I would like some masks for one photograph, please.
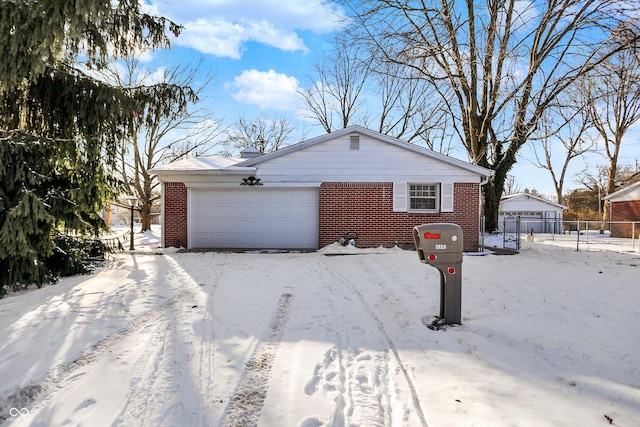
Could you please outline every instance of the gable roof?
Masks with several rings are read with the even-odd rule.
[[[605,200],[612,201],[614,202],[619,201],[640,200],[640,196],[633,194],[637,190],[640,194],[640,180],[608,195],[603,198]]]
[[[494,172],[492,170],[450,157],[402,140],[385,135],[360,126],[354,125],[331,133],[322,135],[260,156],[252,158],[237,164],[242,167],[253,166],[263,162],[277,158],[328,141],[355,133],[375,139],[425,156],[474,173],[484,177],[488,177],[492,176]]]
[[[569,207],[548,200],[544,198],[528,193],[519,193],[501,196],[501,203],[504,201],[513,201],[519,199],[533,199],[537,201],[542,202],[551,206],[565,210]]]

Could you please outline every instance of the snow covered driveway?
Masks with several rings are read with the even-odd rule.
[[[546,426],[607,425],[609,416],[619,426],[640,425],[640,280],[640,260],[637,255],[549,250],[544,248],[527,250],[516,256],[465,256],[463,264],[463,325],[434,332],[422,325],[439,312],[439,278],[436,270],[419,263],[416,253],[397,249],[353,250],[346,256],[329,256],[325,253],[148,253],[118,254],[114,261],[94,275],[64,279],[57,285],[0,299],[0,423],[15,426],[302,426]]]

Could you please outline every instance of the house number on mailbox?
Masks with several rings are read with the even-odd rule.
[[[435,247],[436,250],[445,250],[447,249],[447,245],[445,244],[436,244]]]

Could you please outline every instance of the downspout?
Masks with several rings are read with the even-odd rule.
[[[478,233],[480,237],[479,245],[481,251],[484,251],[485,247],[484,241],[486,224],[486,218],[483,211],[481,211],[481,215],[479,219],[479,228]],[[493,175],[493,171],[491,171],[491,175],[481,177],[480,182],[480,186],[481,188],[488,183],[490,177]],[[482,190],[479,193],[479,198],[478,202],[482,210],[484,209],[484,205],[482,202],[482,194],[483,194]]]

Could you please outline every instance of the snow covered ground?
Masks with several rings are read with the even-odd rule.
[[[610,236],[610,231],[606,231],[602,234],[597,230],[582,230],[579,235],[576,231],[570,233],[560,234],[553,234],[549,233],[535,234],[531,240],[527,240],[527,236],[522,234],[519,244],[519,248],[523,250],[538,248],[548,250],[550,246],[556,249],[560,249],[584,251],[608,251],[636,253],[640,254],[640,241],[636,238],[616,238]],[[517,246],[517,238],[515,233],[507,233],[506,235],[500,234],[490,235],[486,236],[484,240],[485,246],[491,246],[501,248],[508,248],[515,249]]]
[[[64,279],[57,285],[10,295],[0,301],[0,423],[4,426],[332,426],[607,426],[640,426],[640,280],[640,254],[605,251],[578,252],[544,244],[533,245],[514,256],[464,256],[463,266],[463,325],[433,331],[424,326],[439,312],[439,275],[436,269],[420,263],[414,251],[331,246],[315,253],[183,253],[159,249],[156,235],[138,235],[137,252],[120,254],[94,274]]]

